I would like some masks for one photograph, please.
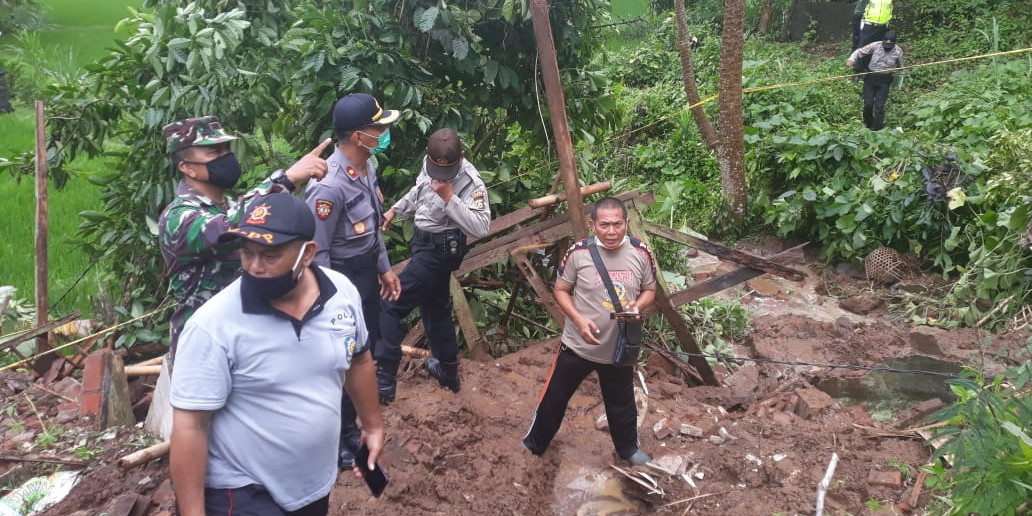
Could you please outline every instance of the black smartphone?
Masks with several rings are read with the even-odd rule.
[[[356,451],[355,455],[356,463],[366,483],[374,497],[380,497],[389,482],[388,476],[378,463],[375,464],[375,469],[371,470],[368,469],[369,454],[369,448],[363,443],[360,449]]]

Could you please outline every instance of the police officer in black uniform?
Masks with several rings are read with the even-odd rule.
[[[402,295],[395,301],[383,300],[381,308],[381,344],[376,348],[378,389],[381,403],[386,404],[394,400],[396,395],[396,376],[401,357],[401,342],[405,334],[400,321],[418,306],[433,356],[426,361],[428,371],[445,387],[455,392],[459,392],[458,352],[454,326],[451,319],[450,276],[459,266],[467,251],[467,238],[480,238],[488,233],[491,218],[486,188],[476,168],[464,158],[460,139],[454,130],[446,128],[435,132],[429,137],[424,165],[413,188],[384,214],[384,230],[396,217],[405,218],[413,217],[416,228],[411,247],[413,256],[400,275]]]
[[[316,220],[315,240],[319,248],[314,261],[316,265],[327,266],[345,275],[357,288],[361,297],[363,314],[372,347],[379,341],[379,311],[381,298],[392,301],[397,299],[401,288],[400,279],[391,269],[383,239],[379,232],[383,211],[381,194],[376,175],[376,168],[370,158],[386,150],[390,140],[390,127],[399,117],[399,111],[384,110],[373,96],[363,93],[354,93],[341,98],[335,105],[333,113],[334,134],[337,141],[334,152],[327,161],[328,171],[323,181],[310,181],[305,191],[305,199]],[[350,470],[354,460],[352,449],[358,446],[360,434],[356,421],[355,407],[345,393],[342,402],[341,444],[339,454],[339,467]]]

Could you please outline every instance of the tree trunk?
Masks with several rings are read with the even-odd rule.
[[[678,50],[682,67],[682,76],[683,86],[688,100],[691,105],[697,104],[700,100],[692,59],[692,49],[691,38],[687,26],[684,0],[674,0],[677,21],[678,35]],[[715,150],[719,145],[719,138],[713,126],[707,116],[702,106],[696,106],[690,110],[694,120],[705,142],[711,150]]]
[[[720,144],[716,151],[721,173],[722,190],[734,221],[742,221],[746,213],[747,195],[747,186],[745,174],[742,102],[742,67],[743,53],[745,0],[724,0],[724,7],[721,51],[719,88]]]
[[[758,33],[766,35],[770,33],[770,25],[773,8],[773,0],[763,0],[761,7],[760,17],[758,25]]]

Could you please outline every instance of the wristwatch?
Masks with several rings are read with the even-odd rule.
[[[292,193],[296,190],[296,185],[288,178],[283,170],[279,169],[274,172],[270,177],[271,182],[275,184],[279,184],[283,186],[286,190]]]

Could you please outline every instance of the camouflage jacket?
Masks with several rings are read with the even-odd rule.
[[[174,359],[178,338],[188,318],[206,301],[236,278],[240,273],[239,240],[225,244],[218,243],[219,236],[233,225],[237,224],[251,198],[284,189],[283,187],[266,180],[236,200],[227,197],[225,206],[218,204],[184,182],[178,184],[175,198],[163,211],[159,219],[159,243],[165,266],[164,273],[169,280],[169,290],[176,302],[170,321],[170,359]]]

